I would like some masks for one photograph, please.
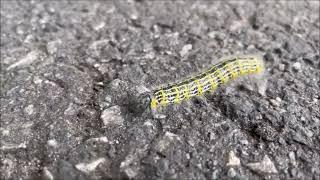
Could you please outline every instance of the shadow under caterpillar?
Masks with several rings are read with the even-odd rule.
[[[257,56],[245,56],[241,57],[235,57],[224,60],[214,65],[207,70],[194,76],[182,81],[162,87],[158,89],[154,90],[151,96],[150,106],[153,110],[160,106],[164,106],[175,103],[176,104],[180,103],[181,101],[189,99],[195,96],[200,96],[204,93],[209,92],[213,92],[215,89],[223,84],[225,84],[231,80],[244,75],[261,73],[264,69],[264,64],[262,59]]]

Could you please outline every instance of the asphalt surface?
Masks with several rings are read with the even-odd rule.
[[[87,1],[11,1],[1,0],[1,76],[0,179],[149,179],[320,179],[320,36],[319,1],[270,1],[264,2],[238,1],[173,1]],[[213,93],[175,105],[170,105],[152,112],[146,105],[148,95],[155,88],[181,80],[213,65],[223,56],[258,54],[264,59],[266,69],[263,75],[242,78],[223,86]]]

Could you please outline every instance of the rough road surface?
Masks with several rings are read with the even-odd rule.
[[[45,179],[49,180],[66,179],[70,180],[99,179],[231,179],[320,179],[320,38],[319,1],[268,1],[264,3],[245,1],[238,2],[228,1],[185,1],[106,1],[13,1],[1,0],[1,76],[0,179]],[[245,78],[220,88],[216,92],[176,105],[171,105],[153,112],[144,106],[143,95],[162,85],[179,80],[209,67],[222,57],[237,54],[259,54],[265,59],[266,71],[262,79]]]

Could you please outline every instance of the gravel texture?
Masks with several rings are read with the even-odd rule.
[[[320,36],[319,1],[269,1],[265,2],[249,1],[153,1],[135,0],[105,1],[11,1],[1,0],[1,76],[0,179],[44,179],[48,180],[65,179],[71,180],[98,179],[256,179],[320,179]],[[172,105],[151,112],[146,106],[147,95],[152,89],[187,77],[217,62],[219,58],[237,54],[259,54],[265,59],[266,71],[262,77],[243,78],[220,88],[216,92],[176,105]]]

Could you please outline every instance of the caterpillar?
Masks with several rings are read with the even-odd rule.
[[[254,74],[262,72],[264,68],[263,60],[256,56],[246,56],[244,57],[235,57],[224,60],[214,65],[210,68],[203,72],[195,76],[189,78],[180,82],[168,85],[155,90],[152,93],[150,104],[150,108],[155,109],[160,106],[165,106],[169,104],[177,104],[184,100],[190,99],[195,96],[200,96],[207,92],[212,92],[220,86],[240,76],[248,74]]]

